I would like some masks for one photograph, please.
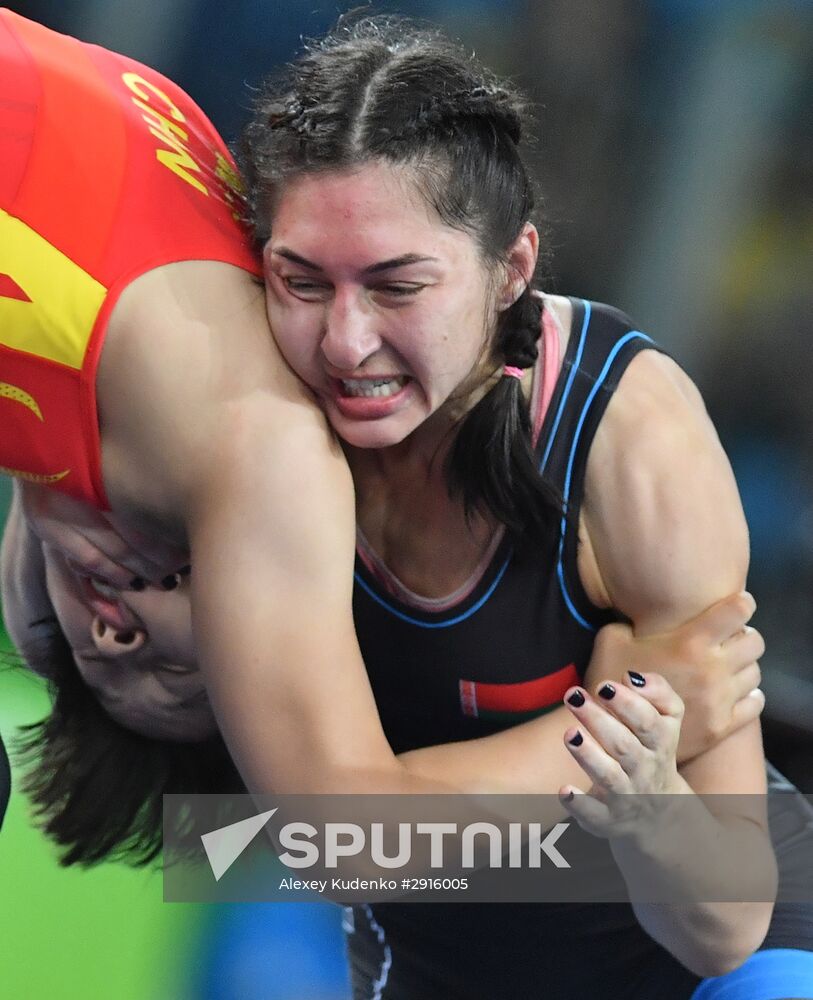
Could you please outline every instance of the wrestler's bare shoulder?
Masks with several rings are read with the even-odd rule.
[[[246,272],[231,265],[208,261],[192,261],[163,266],[137,278],[123,293],[113,310],[98,369],[97,388],[104,485],[113,508],[134,510],[164,520],[182,508],[182,496],[224,434],[233,434],[236,448],[239,428],[261,411],[269,435],[300,434],[310,427],[316,438],[329,439],[322,416],[309,393],[284,363],[272,338],[266,316],[262,286]]]
[[[208,395],[227,396],[233,392],[242,393],[251,386],[263,387],[270,383],[280,392],[301,398],[301,385],[282,359],[271,335],[266,316],[262,285],[248,272],[229,264],[212,261],[185,261],[159,267],[137,278],[124,291],[113,309],[100,361],[97,390],[103,406],[108,385],[128,378],[134,364],[141,374],[154,368],[170,375],[175,385],[215,378],[208,386]]]

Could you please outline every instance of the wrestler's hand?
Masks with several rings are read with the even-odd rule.
[[[631,626],[616,624],[608,625],[598,633],[592,657],[585,676],[585,686],[596,692],[604,681],[623,681],[627,670],[658,673],[664,676],[684,702],[685,710],[677,756],[679,765],[687,762],[759,716],[766,703],[760,688],[761,674],[757,661],[764,651],[764,642],[759,632],[747,624],[756,609],[751,594],[741,593],[720,601],[681,627],[670,632],[641,638],[634,636]]]
[[[610,839],[631,837],[646,839],[662,821],[662,813],[670,802],[656,798],[665,794],[685,794],[690,788],[677,772],[676,754],[684,708],[682,700],[662,676],[651,673],[644,675],[633,673],[622,683],[605,684],[596,698],[580,687],[567,691],[565,702],[578,723],[564,732],[565,745],[592,783],[587,792],[570,784],[559,789],[560,800],[565,808],[588,833]]]
[[[25,519],[34,534],[44,542],[59,550],[80,571],[99,578],[120,589],[126,589],[134,585],[140,589],[139,579],[161,585],[162,580],[169,580],[188,563],[188,555],[178,548],[133,529],[125,520],[111,513],[105,513],[55,490],[34,484],[17,481],[15,485]]]

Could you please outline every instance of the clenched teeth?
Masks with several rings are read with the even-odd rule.
[[[394,395],[405,385],[407,380],[405,376],[399,376],[387,379],[342,379],[341,384],[346,395],[356,397],[386,397]]]

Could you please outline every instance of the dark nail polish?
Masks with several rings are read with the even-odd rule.
[[[585,702],[585,695],[578,689],[567,698],[568,703],[574,707],[581,707]]]
[[[635,671],[628,670],[628,675],[633,686],[637,687],[641,687],[645,686],[646,682],[645,678],[639,673]]]
[[[578,730],[576,733],[568,742],[571,746],[577,747],[582,745],[583,741],[583,735]]]
[[[176,573],[181,576],[186,576],[190,575],[191,571],[191,565],[187,564],[179,569]]]
[[[116,642],[118,643],[127,645],[132,643],[135,638],[135,632],[131,630],[121,632],[116,632],[114,637]]]
[[[131,590],[138,591],[143,591],[146,587],[146,582],[143,578],[139,577],[134,577],[130,582],[129,586]]]
[[[598,695],[605,700],[610,700],[616,695],[616,689],[611,683],[605,683],[599,690]]]
[[[175,589],[179,585],[178,574],[169,574],[161,580],[162,589],[169,590]]]

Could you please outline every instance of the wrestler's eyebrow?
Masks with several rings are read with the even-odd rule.
[[[438,258],[428,256],[424,256],[412,253],[408,253],[401,256],[372,265],[365,269],[365,273],[375,273],[423,262],[437,262]]]
[[[294,263],[309,269],[321,272],[323,269],[318,265],[297,254],[291,250],[285,247],[274,249],[273,254],[284,258]]]
[[[428,262],[437,262],[438,258],[411,253],[403,255],[371,265],[364,269],[363,273],[371,274],[394,269],[417,263]],[[305,258],[286,247],[281,247],[273,250],[274,255],[280,256],[294,263],[313,271],[322,272],[323,268],[319,265]]]

